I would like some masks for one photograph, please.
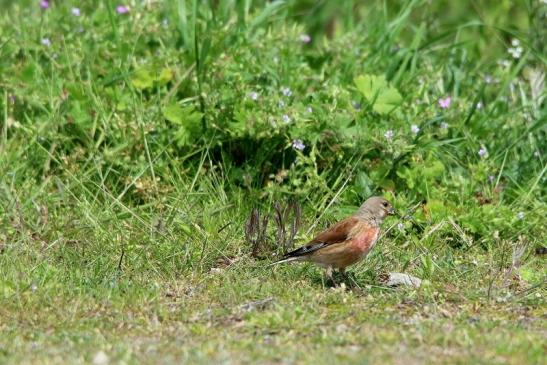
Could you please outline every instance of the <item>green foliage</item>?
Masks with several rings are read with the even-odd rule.
[[[368,75],[360,75],[353,80],[357,88],[372,107],[374,111],[380,114],[388,114],[394,110],[402,101],[402,97],[395,87],[389,86],[384,76]]]
[[[518,2],[396,1],[199,1],[195,0],[131,1],[128,14],[117,13],[115,2],[49,1],[47,10],[36,1],[0,1],[0,299],[5,301],[0,308],[0,363],[33,362],[24,356],[42,356],[44,348],[63,349],[68,342],[77,362],[94,362],[90,348],[116,349],[119,362],[139,361],[143,352],[118,335],[129,331],[136,344],[152,342],[150,354],[160,353],[151,337],[161,336],[162,346],[188,362],[224,362],[242,352],[253,354],[239,362],[304,362],[304,355],[313,352],[325,363],[345,362],[347,356],[333,353],[356,350],[355,362],[374,351],[373,362],[392,363],[391,347],[419,348],[422,355],[449,344],[448,362],[539,362],[544,353],[536,314],[545,302],[543,260],[532,253],[544,244],[546,183],[545,26],[546,5],[540,1]],[[323,290],[318,272],[308,266],[268,269],[249,258],[243,232],[249,210],[256,205],[267,211],[274,201],[296,200],[303,206],[304,223],[297,237],[300,244],[335,220],[353,213],[362,200],[377,193],[391,200],[404,219],[391,218],[376,249],[353,273],[363,291]],[[426,280],[421,290],[387,290],[378,280],[385,271],[409,272]],[[271,309],[241,314],[228,311],[263,297],[275,297]],[[398,322],[424,321],[422,326],[390,327],[395,312]],[[511,261],[516,246],[525,248],[520,264]],[[172,338],[192,338],[191,344],[180,346]],[[276,352],[282,347],[291,350],[287,361]],[[522,314],[529,323],[524,328],[514,320]],[[202,353],[188,348],[209,345]],[[428,362],[420,355],[407,362]],[[484,323],[475,317],[486,310]]]

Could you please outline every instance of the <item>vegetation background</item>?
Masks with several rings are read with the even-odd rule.
[[[546,114],[544,85],[547,6],[545,0],[449,1],[265,1],[261,0],[185,1],[2,1],[0,11],[0,364],[111,363],[436,363],[541,364],[546,358],[545,182]],[[384,195],[404,216],[386,221],[387,232],[368,258],[353,269],[350,288],[333,288],[323,285],[319,269],[309,265],[266,266],[284,250],[275,232],[273,203],[297,202],[303,214],[295,245],[302,244],[321,228],[350,213],[371,194]],[[253,207],[272,218],[256,254],[245,236],[245,225]],[[386,272],[406,272],[424,280],[420,288],[387,288],[381,281]]]

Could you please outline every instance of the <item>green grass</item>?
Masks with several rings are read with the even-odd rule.
[[[263,1],[206,2],[182,1],[134,2],[128,14],[117,14],[114,2],[80,4],[81,16],[71,14],[72,2],[53,1],[45,11],[35,1],[0,2],[0,190],[0,364],[100,363],[98,354],[103,351],[110,363],[383,363],[542,364],[546,355],[545,255],[538,253],[546,244],[545,159],[547,130],[545,102],[545,4],[539,1],[466,3],[441,1],[361,2]],[[297,201],[303,210],[295,245],[303,244],[319,230],[350,213],[371,194],[385,195],[406,218],[388,218],[383,229],[387,232],[366,260],[351,269],[351,280],[337,289],[324,284],[320,269],[307,264],[267,266],[282,252],[274,223],[274,202]],[[257,259],[245,237],[245,225],[253,207],[272,215]],[[383,273],[404,272],[424,279],[421,288],[387,288],[381,283]],[[507,52],[516,38],[523,50],[517,59]],[[438,100],[451,97],[450,107],[441,109]],[[304,150],[294,148],[295,139],[303,141]]]

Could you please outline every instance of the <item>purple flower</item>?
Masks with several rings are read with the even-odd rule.
[[[384,133],[384,137],[389,140],[391,140],[393,138],[394,134],[393,130],[388,130]]]
[[[413,134],[417,134],[420,130],[420,129],[417,125],[413,124],[411,127],[411,131]]]
[[[306,43],[310,43],[311,41],[311,37],[307,34],[301,34],[300,37],[299,36],[301,42]]]
[[[312,107],[307,107],[307,109],[306,109],[308,113],[312,113],[313,111]]]
[[[291,92],[290,88],[286,87],[282,87],[281,90],[282,94],[287,97],[290,97],[292,94],[292,90]]]
[[[41,0],[43,1],[40,1],[40,7],[43,9],[48,9],[49,7],[49,1],[45,0]]]
[[[493,175],[489,175],[488,177],[488,181],[491,183],[495,180],[495,176]]]
[[[485,157],[487,154],[487,149],[485,147],[481,147],[478,152],[478,153],[480,157]]]
[[[282,118],[283,122],[288,123],[292,122],[291,121],[291,118],[287,115],[286,114],[282,116]]]
[[[451,98],[449,95],[448,97],[439,99],[438,103],[441,108],[446,109],[450,107],[451,102]]]
[[[81,12],[79,8],[75,7],[73,7],[72,9],[71,7],[71,12],[73,16],[79,17],[81,14]]]
[[[129,8],[127,6],[123,5],[118,5],[116,8],[116,12],[119,14],[125,14],[129,12]]]
[[[44,38],[42,39],[41,40],[41,44],[48,47],[51,46],[51,42],[49,38]]]
[[[258,100],[259,96],[259,94],[257,92],[253,91],[249,93],[249,96],[251,100],[256,101]]]
[[[302,140],[298,139],[294,139],[292,142],[292,147],[297,150],[301,151],[305,149],[305,146]]]

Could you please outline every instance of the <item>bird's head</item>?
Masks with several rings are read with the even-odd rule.
[[[382,197],[375,196],[368,199],[363,203],[357,212],[357,216],[364,219],[370,220],[374,220],[378,223],[382,223],[386,216],[395,214],[395,210],[390,202]]]

